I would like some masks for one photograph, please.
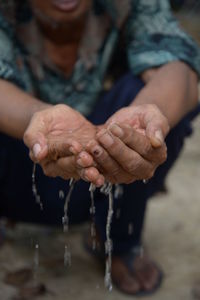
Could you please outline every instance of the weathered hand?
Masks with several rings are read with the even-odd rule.
[[[165,144],[157,148],[153,148],[149,140],[145,135],[138,132],[129,125],[121,125],[113,124],[107,129],[101,130],[97,135],[98,142],[94,140],[87,145],[87,150],[94,158],[99,170],[103,174],[107,181],[114,183],[130,183],[136,180],[143,179],[148,179],[152,177],[157,167],[166,160],[166,148]],[[86,174],[88,169],[84,169]]]
[[[24,141],[30,150],[30,156],[33,161],[40,163],[43,168],[44,173],[49,176],[60,176],[65,179],[72,177],[77,179],[80,177],[79,172],[76,167],[74,154],[78,154],[90,140],[95,138],[97,128],[84,118],[80,113],[65,105],[57,105],[34,114],[24,135]],[[93,164],[92,157],[89,161],[90,166]],[[98,176],[96,176],[96,180],[98,180]],[[95,174],[96,170],[93,171]]]
[[[164,138],[169,130],[169,127],[166,119],[155,105],[139,105],[137,106],[123,108],[113,115],[106,123],[107,129],[101,130],[97,135],[97,139],[90,142],[86,147],[88,151],[94,158],[97,164],[99,172],[101,172],[110,182],[117,183],[128,183],[138,179],[148,179],[152,177],[157,167],[165,161],[166,157],[166,147],[164,142]],[[85,168],[81,173],[86,175],[90,168]],[[123,122],[120,126],[112,125],[115,122]],[[88,160],[92,158],[88,154]]]
[[[124,124],[130,125],[131,127],[144,134],[148,137],[153,147],[160,147],[164,142],[166,136],[169,131],[169,126],[168,122],[166,118],[155,104],[142,104],[140,105],[134,105],[123,108],[116,112],[106,123],[108,125],[113,123]]]

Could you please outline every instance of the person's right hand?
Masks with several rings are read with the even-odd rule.
[[[94,139],[96,134],[96,127],[88,121],[78,112],[68,106],[60,104],[38,112],[34,114],[27,129],[24,134],[24,141],[30,151],[30,156],[33,161],[40,163],[43,169],[44,173],[48,176],[54,177],[59,176],[65,179],[73,178],[78,179],[80,178],[80,174],[76,164],[74,154],[77,155],[91,139]],[[94,167],[90,169],[91,179],[89,174],[87,180],[97,184],[103,181],[103,175],[102,177]],[[93,162],[87,160],[87,164],[91,166]]]

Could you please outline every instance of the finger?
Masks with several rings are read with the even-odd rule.
[[[109,182],[114,183],[125,183],[130,182],[131,178],[130,179],[130,174],[127,174],[124,170],[108,153],[104,148],[99,145],[98,144],[95,140],[92,140],[87,146],[87,150],[93,155],[98,166],[98,167],[104,175]]]
[[[104,184],[105,180],[103,175],[99,173],[99,171],[94,167],[90,167],[88,168],[84,168],[79,170],[79,174],[82,179],[86,181],[90,182],[97,186],[100,186]]]
[[[41,163],[42,168],[45,175],[51,177],[60,177],[66,180],[71,178],[78,179],[80,178],[77,172],[75,165],[75,159],[72,155],[71,157],[61,158],[56,161],[44,163]]]
[[[74,148],[72,145],[72,141],[70,140],[64,140],[66,141],[60,140],[60,139],[58,136],[57,138],[48,140],[48,159],[51,160],[57,160],[57,159],[73,155],[72,150],[72,146]]]
[[[92,166],[94,166],[94,162],[93,158],[88,152],[84,151],[82,151],[77,157],[77,163],[79,167],[83,167],[84,168]]]
[[[35,113],[29,125],[24,134],[23,140],[27,147],[31,150],[33,155],[34,155],[36,160],[38,160],[42,159],[46,156],[48,152],[47,147],[47,141],[45,137],[47,130],[46,124],[40,113]]]
[[[118,124],[112,124],[108,127],[112,134],[119,138],[123,142],[130,148],[142,156],[142,157],[151,162],[151,161],[159,163],[165,162],[167,155],[165,143],[162,147],[156,148],[154,148],[151,143],[149,138],[148,138],[142,133],[128,125]]]
[[[165,137],[169,131],[169,126],[167,118],[160,111],[157,106],[153,105],[152,104],[149,110],[148,108],[144,114],[143,122],[146,129],[146,135],[149,137],[153,147],[159,147],[163,145]]]
[[[98,140],[101,144],[108,152],[119,164],[125,171],[139,179],[147,178],[151,178],[153,175],[153,171],[152,164],[143,158],[136,152],[128,147],[118,138],[112,135],[106,130],[104,130],[97,134],[97,136]]]

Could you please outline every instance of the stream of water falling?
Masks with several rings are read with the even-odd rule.
[[[69,221],[68,212],[69,204],[71,197],[71,195],[75,185],[75,181],[72,177],[72,179],[70,179],[69,186],[69,191],[66,197],[64,207],[64,215],[62,219],[63,226],[63,230],[64,232],[68,232],[69,228]]]
[[[43,210],[43,203],[41,201],[40,194],[39,196],[36,184],[36,178],[35,180],[36,174],[36,165],[34,162],[33,166],[32,175],[32,191],[35,198],[36,202],[40,207],[41,210]]]
[[[112,241],[110,237],[112,219],[113,215],[113,186],[111,183],[107,183],[99,190],[103,193],[108,196],[109,204],[107,217],[106,230],[105,255],[106,254],[105,276],[104,279],[105,287],[110,291],[112,291],[111,267],[112,265]],[[94,251],[96,248],[96,238],[95,217],[95,213],[94,192],[96,188],[94,184],[90,184],[89,190],[91,199],[90,213],[92,218],[91,227],[92,247]],[[64,215],[62,219],[63,226],[63,230],[65,233],[69,231],[69,219],[68,212],[69,204],[71,197],[75,184],[75,180],[72,178],[69,184],[69,191],[66,197],[64,207]],[[43,205],[41,201],[37,190],[35,177],[36,175],[36,164],[33,165],[32,180],[32,190],[35,197],[36,201],[40,206],[41,210],[43,209]],[[34,277],[37,278],[38,267],[39,263],[39,245],[37,244],[35,245],[34,268]],[[69,247],[69,245],[65,244],[64,255],[64,266],[71,266],[71,253]],[[120,185],[115,185],[115,197],[118,198],[123,194],[123,190]],[[63,193],[59,192],[59,197],[63,199]]]
[[[92,246],[92,247],[93,252],[96,248],[96,235],[95,218],[95,212],[96,212],[94,200],[94,191],[96,190],[96,186],[95,185],[91,183],[89,188],[91,200],[90,212],[91,218],[91,226],[90,231],[91,229]]]
[[[106,259],[105,272],[104,283],[106,288],[110,291],[112,291],[112,280],[111,276],[112,258],[112,247],[113,249],[112,241],[110,237],[111,230],[111,226],[113,214],[113,185],[110,183],[109,183],[105,185],[99,190],[103,193],[108,196],[109,204],[107,217],[106,228],[106,238],[105,247]]]
[[[36,244],[35,247],[34,259],[33,264],[33,276],[35,283],[36,285],[38,280],[38,275],[39,259],[39,244]]]
[[[71,198],[72,192],[74,188],[75,184],[75,180],[72,178],[71,177],[69,184],[69,190],[65,200],[64,209],[64,215],[62,219],[63,225],[63,232],[66,233],[69,231],[69,218],[68,213],[69,203]],[[66,267],[70,267],[71,265],[71,253],[69,245],[65,244],[64,253],[64,266]]]

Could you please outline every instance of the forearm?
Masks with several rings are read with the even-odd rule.
[[[198,97],[198,93],[197,76],[187,65],[181,62],[174,62],[163,66],[157,69],[148,71],[143,73],[142,77],[146,84],[145,86],[138,95],[132,105],[143,104],[145,103],[150,104],[154,104],[158,106],[161,111],[166,117],[168,120],[170,127],[175,126],[181,118],[194,108],[197,104]]]
[[[32,96],[24,92],[17,87],[15,85],[4,80],[0,80],[0,131],[13,137],[17,138],[22,139],[24,132],[28,125],[31,118],[34,113],[43,109],[49,107],[49,105],[40,101]]]

